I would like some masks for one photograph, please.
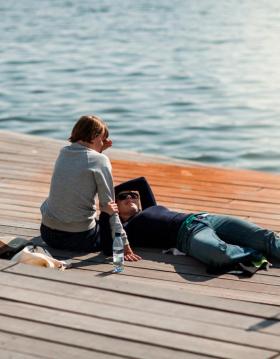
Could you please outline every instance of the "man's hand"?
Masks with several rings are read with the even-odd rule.
[[[133,252],[130,246],[130,244],[129,246],[128,244],[124,246],[124,259],[128,261],[137,261],[142,259],[142,258]]]

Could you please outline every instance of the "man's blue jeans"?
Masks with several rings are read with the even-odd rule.
[[[243,262],[250,258],[258,257],[261,254],[280,259],[280,238],[276,233],[262,228],[252,223],[236,217],[217,215],[208,215],[193,221],[190,228],[190,235],[187,244],[187,254],[195,258],[212,267],[218,267],[229,266],[239,262]]]

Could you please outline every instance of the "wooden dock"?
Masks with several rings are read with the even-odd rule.
[[[143,261],[127,264],[123,274],[111,274],[112,265],[100,253],[81,256],[77,253],[51,252],[59,258],[71,258],[74,267],[63,272],[0,260],[0,299],[1,303],[0,326],[0,358],[152,358],[165,359],[214,357],[219,358],[280,358],[280,269],[277,263],[267,272],[262,270],[249,279],[228,274],[217,276],[207,274],[203,265],[188,257],[162,254],[160,250],[138,249],[137,253],[143,255]],[[112,162],[115,184],[137,176],[145,176],[151,184],[159,204],[181,211],[205,211],[235,215],[248,219],[276,231],[280,231],[280,176],[244,170],[236,170],[168,161],[112,150],[109,154]],[[1,131],[0,139],[0,237],[39,237],[40,214],[39,206],[47,196],[54,161],[60,148],[65,142]]]

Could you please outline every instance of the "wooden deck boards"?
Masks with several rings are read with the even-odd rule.
[[[203,266],[191,258],[165,255],[158,250],[138,249],[144,260],[126,264],[125,272],[120,275],[111,275],[111,263],[100,254],[82,255],[60,251],[51,252],[58,258],[71,258],[74,268],[62,272],[0,260],[0,301],[2,309],[0,316],[0,358],[116,358],[199,358],[204,357],[227,358],[277,358],[280,354],[280,267],[277,263],[267,272],[261,271],[251,278],[244,278],[229,274],[218,276],[208,274]],[[115,183],[139,176],[145,175],[151,184],[159,203],[181,211],[206,211],[238,215],[280,232],[280,179],[279,175],[242,170],[228,169],[177,162],[169,163],[164,159],[148,157],[120,151],[110,151]],[[47,195],[54,161],[63,142],[44,138],[16,134],[2,131],[0,135],[0,236],[16,236],[30,239],[39,236],[40,215],[39,206]]]

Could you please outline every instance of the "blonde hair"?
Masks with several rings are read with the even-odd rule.
[[[81,116],[79,120],[77,121],[72,130],[71,135],[68,140],[73,143],[74,142],[82,141],[86,142],[91,143],[93,139],[97,137],[102,134],[104,134],[104,138],[108,138],[109,137],[109,133],[107,125],[104,123],[102,119],[97,116],[93,115],[83,115],[85,116]]]

